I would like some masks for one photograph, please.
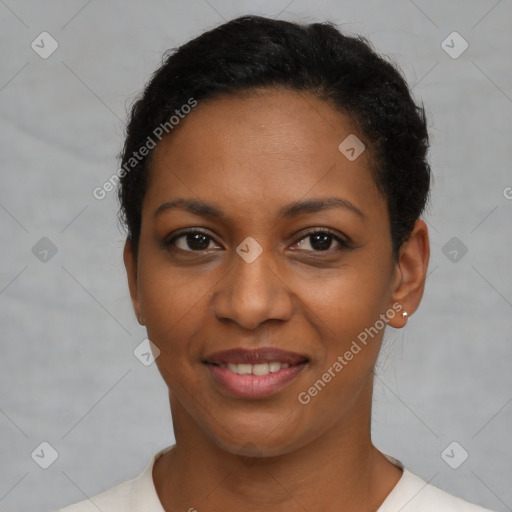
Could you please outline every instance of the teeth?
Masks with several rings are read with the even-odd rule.
[[[238,367],[238,373],[242,375],[247,375],[252,373],[252,365],[250,364],[239,364]]]
[[[271,373],[276,372],[283,368],[287,368],[290,366],[288,363],[272,362],[267,363],[249,364],[238,364],[228,363],[226,368],[231,371],[240,375],[247,375],[251,374],[259,376],[263,376]],[[226,367],[225,364],[221,366]]]
[[[269,371],[271,372],[275,372],[279,370],[281,366],[282,365],[278,362],[271,362],[267,365],[269,366]]]
[[[256,364],[252,365],[252,373],[255,375],[266,375],[270,372],[268,363],[263,363],[259,364]]]

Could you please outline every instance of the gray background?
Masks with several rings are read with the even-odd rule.
[[[144,367],[132,351],[146,336],[132,314],[121,253],[124,236],[117,223],[115,193],[97,201],[91,193],[117,170],[116,156],[122,145],[126,109],[160,61],[163,52],[234,16],[250,13],[301,21],[334,20],[345,32],[367,35],[378,49],[401,66],[417,97],[426,104],[432,140],[431,161],[435,177],[432,200],[426,219],[430,226],[432,257],[424,302],[403,331],[389,331],[376,381],[373,427],[374,441],[381,450],[402,460],[410,470],[449,492],[498,511],[512,510],[511,466],[512,380],[509,367],[512,294],[510,267],[512,245],[510,185],[512,89],[509,60],[512,38],[512,1],[276,1],[66,1],[56,2],[0,0],[0,113],[2,121],[0,211],[1,237],[0,284],[1,317],[0,396],[0,511],[46,511],[79,500],[138,474],[155,452],[174,442],[166,389],[154,365]],[[58,459],[45,471],[30,456],[43,440],[58,451]],[[449,57],[440,44],[455,30],[470,44],[459,58]],[[60,46],[44,60],[30,46],[42,31],[48,31]],[[470,457],[457,469],[452,469],[440,455],[453,440],[460,444],[450,454],[456,463],[466,449]],[[51,240],[58,253],[45,255],[37,243],[43,236]]]

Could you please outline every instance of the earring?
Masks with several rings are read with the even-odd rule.
[[[408,316],[408,313],[405,311],[402,312],[402,317],[405,318]]]

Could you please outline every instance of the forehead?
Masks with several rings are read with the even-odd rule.
[[[351,137],[361,138],[348,115],[341,113],[328,103],[308,93],[286,90],[264,89],[236,95],[226,95],[202,102],[156,147],[151,164],[147,201],[154,204],[184,195],[227,204],[226,209],[255,204],[256,198],[278,204],[289,203],[308,196],[326,196],[338,192],[351,202],[372,202],[368,207],[382,208],[383,200],[375,185],[370,169],[371,162],[369,150],[365,149],[357,159],[351,161],[339,148],[341,143]]]

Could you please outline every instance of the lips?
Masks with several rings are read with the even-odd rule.
[[[293,381],[306,366],[309,360],[306,356],[270,347],[264,347],[256,350],[234,349],[215,353],[206,358],[203,362],[207,367],[215,383],[220,386],[223,391],[238,398],[262,398],[277,393]]]
[[[215,353],[205,358],[205,362],[208,364],[224,365],[231,364],[248,364],[255,365],[261,363],[267,363],[278,362],[281,364],[286,364],[293,366],[309,360],[306,356],[291,352],[282,350],[272,347],[263,347],[263,348],[251,350],[243,349],[233,349]]]

